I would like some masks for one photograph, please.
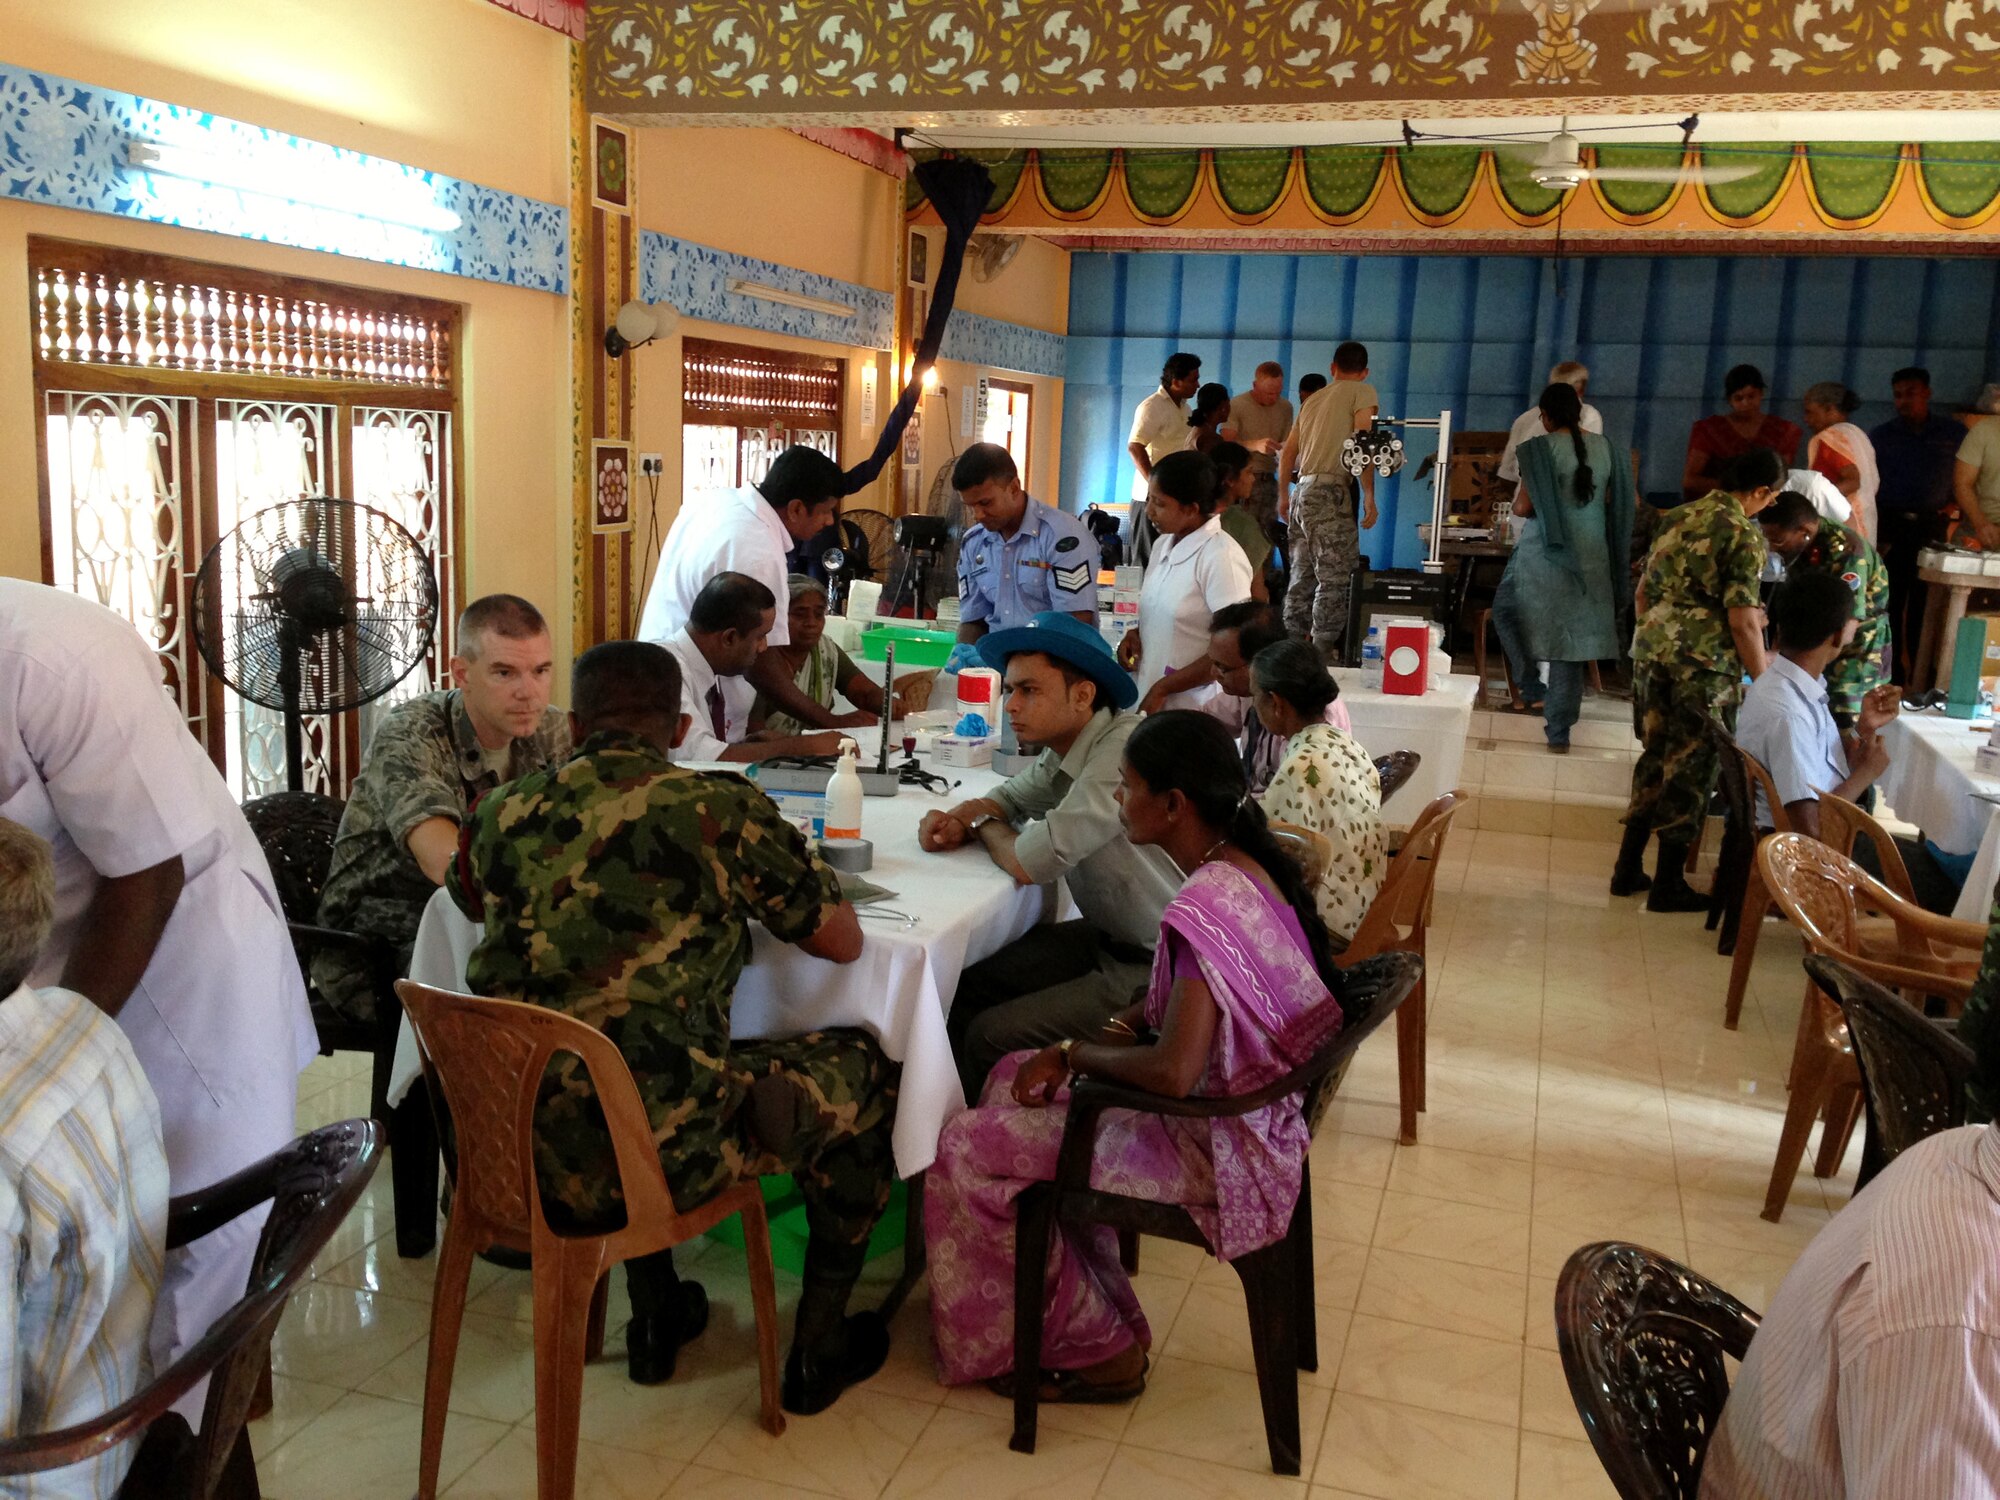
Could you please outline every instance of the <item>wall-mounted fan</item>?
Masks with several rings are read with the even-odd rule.
[[[975,280],[982,282],[994,281],[1020,252],[1023,236],[1018,235],[982,232],[972,236],[968,248],[967,260]]]

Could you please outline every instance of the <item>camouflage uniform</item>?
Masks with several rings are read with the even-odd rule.
[[[2000,1115],[2000,887],[1996,887],[1989,919],[1989,928],[1978,973],[1958,1026],[1958,1037],[1975,1053],[1975,1066],[1966,1086],[1967,1119],[1971,1123],[1991,1122]]]
[[[891,1129],[898,1068],[864,1032],[842,1029],[736,1045],[730,1039],[730,997],[750,953],[752,919],[788,942],[811,937],[843,899],[837,880],[762,792],[738,777],[683,770],[635,733],[606,729],[587,738],[565,766],[529,775],[481,801],[468,818],[446,889],[486,933],[467,963],[467,983],[475,993],[535,1003],[577,1017],[605,1033],[628,1063],[653,1129],[669,1188],[679,1209],[691,1210],[741,1178],[789,1172],[798,1179],[812,1230],[844,1244],[864,1244],[888,1199],[894,1176]],[[543,1192],[583,1224],[599,1225],[621,1216],[615,1157],[592,1086],[579,1058],[552,1062],[537,1105],[536,1163]],[[793,1128],[781,1152],[768,1151],[750,1134],[746,1095],[754,1080],[776,1073],[793,1084]]]
[[[1292,637],[1309,641],[1331,658],[1342,646],[1348,623],[1350,595],[1360,556],[1354,493],[1355,480],[1343,475],[1314,477],[1293,494],[1289,516],[1287,557],[1291,572],[1283,610],[1284,626]]]
[[[384,940],[396,949],[396,975],[407,974],[414,939],[424,908],[436,888],[417,863],[406,842],[410,832],[430,817],[444,817],[460,823],[478,796],[505,781],[563,762],[571,749],[566,713],[550,707],[534,736],[512,740],[503,759],[483,751],[459,689],[431,692],[393,707],[377,727],[339,825],[329,873],[321,892],[320,923]],[[372,1020],[377,1006],[373,978],[356,954],[325,948],[315,955],[311,974],[319,995],[340,1015],[355,1021]]]
[[[1742,698],[1743,665],[1729,628],[1728,610],[1760,604],[1759,580],[1767,552],[1762,532],[1728,493],[1716,492],[1664,514],[1642,578],[1647,608],[1638,618],[1633,648],[1635,725],[1644,749],[1634,769],[1627,820],[1644,819],[1664,844],[1693,842],[1705,813],[1717,765],[1703,722],[1708,715],[1730,727]]]
[[[1855,593],[1858,625],[1854,638],[1824,674],[1833,716],[1844,731],[1859,719],[1865,695],[1884,680],[1882,662],[1890,638],[1889,611],[1890,586],[1886,568],[1875,548],[1850,527],[1822,518],[1816,535],[1797,560],[1787,565],[1787,574],[1814,570],[1838,577]]]

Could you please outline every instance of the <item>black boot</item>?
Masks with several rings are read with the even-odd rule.
[[[1624,897],[1648,891],[1652,883],[1643,871],[1643,857],[1650,835],[1650,823],[1644,818],[1633,814],[1626,822],[1609,889],[1614,897]]]
[[[877,1312],[846,1315],[845,1310],[866,1258],[866,1246],[837,1244],[814,1236],[809,1242],[794,1339],[783,1377],[780,1401],[785,1412],[808,1416],[829,1408],[846,1388],[874,1375],[885,1362],[890,1342],[887,1324]]]
[[[627,1284],[633,1315],[627,1330],[628,1376],[635,1384],[653,1385],[665,1382],[674,1375],[679,1348],[705,1331],[709,1318],[709,1304],[704,1287],[698,1283],[678,1279],[669,1250],[627,1261]]]
[[[1669,842],[1663,838],[1659,843],[1653,883],[1647,897],[1646,910],[1650,912],[1675,913],[1706,912],[1710,903],[1709,896],[1690,887],[1685,881],[1684,866],[1691,843],[1685,840]]]

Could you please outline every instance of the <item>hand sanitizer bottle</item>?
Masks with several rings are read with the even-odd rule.
[[[858,745],[849,737],[842,741],[837,768],[827,785],[825,811],[825,838],[830,839],[858,839],[861,835],[862,812],[864,793],[858,770]]]

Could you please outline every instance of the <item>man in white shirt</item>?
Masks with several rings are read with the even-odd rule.
[[[1972,1126],[1940,1133],[1906,1150],[1822,1229],[1786,1276],[1749,1347],[1705,1456],[1699,1495],[1704,1500],[1985,1500],[2000,1496],[2000,1300],[1993,1295],[2000,1256],[2000,1137],[1991,1126]]]
[[[133,1051],[117,1024],[83,996],[61,988],[33,989],[23,983],[51,929],[57,900],[51,846],[16,823],[0,819],[0,1146],[0,1365],[0,1437],[31,1437],[96,1417],[135,1395],[156,1373],[148,1338],[162,1276],[169,1187],[157,1104]],[[132,1440],[74,1465],[0,1485],[6,1494],[74,1500],[105,1500],[118,1493],[138,1446]]]
[[[669,758],[677,762],[750,762],[781,756],[829,755],[837,752],[842,736],[830,731],[796,737],[751,732],[748,724],[758,689],[749,678],[764,652],[777,617],[776,596],[759,580],[742,573],[725,572],[710,580],[696,595],[687,626],[660,643],[678,659],[682,674],[682,707],[690,727]]]
[[[1511,423],[1507,441],[1495,472],[1496,478],[1511,486],[1519,487],[1520,479],[1517,451],[1521,443],[1545,434],[1540,406],[1532,405]],[[1587,367],[1575,361],[1565,361],[1554,366],[1549,373],[1549,384],[1564,383],[1571,384],[1582,398],[1588,388],[1589,374]],[[1601,412],[1586,401],[1581,404],[1580,429],[1602,435],[1604,428]]]
[[[263,1158],[294,1138],[298,1075],[318,1050],[303,981],[267,861],[227,786],[162,688],[161,658],[121,616],[73,594],[17,580],[0,580],[0,813],[50,842],[56,858],[56,914],[52,936],[27,983],[76,990],[119,1022],[158,1101],[173,1192],[193,1192]],[[154,1356],[162,1364],[192,1346],[243,1293],[268,1206],[254,1210],[169,1255],[152,1327]],[[199,1401],[191,1396],[182,1413],[198,1421]]]
[[[788,597],[788,552],[832,526],[846,480],[835,461],[817,449],[797,444],[781,453],[758,483],[684,506],[669,532],[635,633],[637,638],[662,643],[688,624],[696,597],[711,579],[724,572],[743,573],[763,584],[774,600]],[[836,727],[835,715],[800,691],[776,655],[759,662],[752,671],[751,688],[763,691],[775,707],[809,725]],[[771,644],[789,645],[788,622],[781,613],[772,629]]]
[[[1200,386],[1200,357],[1186,352],[1175,352],[1163,364],[1159,388],[1137,405],[1127,447],[1135,466],[1129,531],[1133,542],[1132,561],[1143,566],[1149,559],[1154,533],[1145,513],[1153,466],[1162,456],[1188,447],[1192,432],[1187,420],[1186,404]]]
[[[1856,725],[1856,752],[1852,767],[1831,709],[1824,672],[1841,654],[1858,627],[1854,592],[1837,575],[1816,571],[1801,571],[1788,578],[1772,595],[1768,610],[1778,641],[1767,671],[1752,682],[1738,715],[1735,742],[1769,770],[1793,831],[1819,837],[1818,798],[1825,792],[1856,801],[1887,769],[1890,759],[1878,731],[1896,717],[1898,690],[1889,683],[1865,696]],[[1761,789],[1755,791],[1759,828],[1776,826]]]

